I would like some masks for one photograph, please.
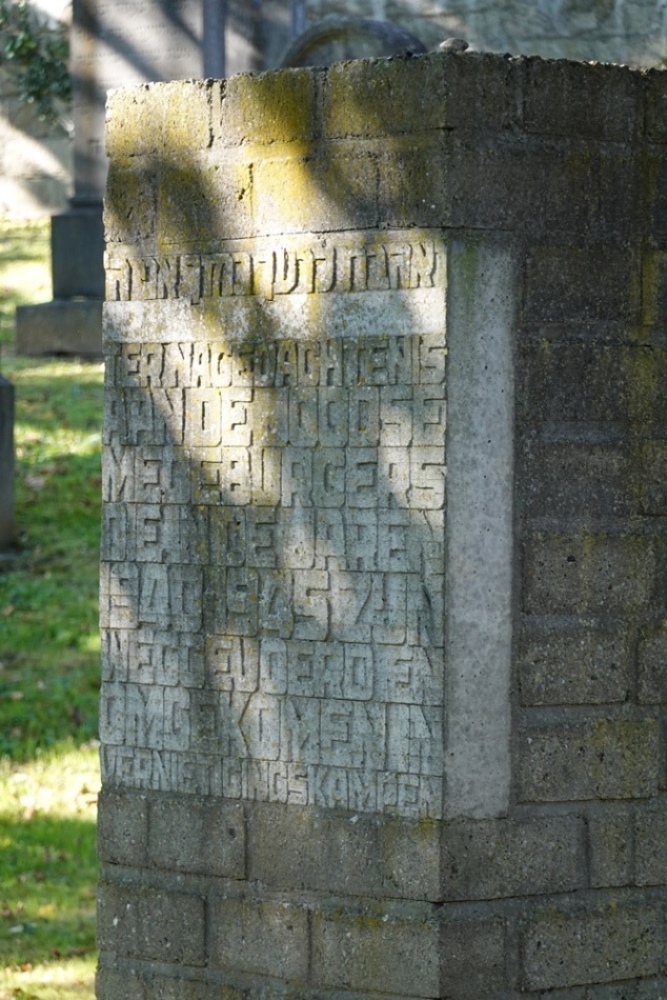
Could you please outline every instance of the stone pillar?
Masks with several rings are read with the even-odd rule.
[[[648,998],[665,993],[665,852],[663,626],[664,409],[666,237],[660,222],[664,173],[663,80],[622,69],[444,53],[212,81],[157,85],[112,95],[108,119],[106,393],[103,476],[102,657],[99,944],[98,1000],[301,998],[499,1000],[611,996],[618,984]]]
[[[14,510],[14,388],[11,382],[0,375],[0,550],[9,546],[15,539]]]

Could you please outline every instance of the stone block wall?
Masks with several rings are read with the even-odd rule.
[[[666,672],[665,509],[667,238],[665,203],[667,82],[659,72],[472,54],[441,54],[212,81],[155,85],[112,95],[108,120],[106,393],[102,594],[103,667],[98,996],[101,1000],[305,998],[496,1000],[656,1000],[667,995],[665,733]]]

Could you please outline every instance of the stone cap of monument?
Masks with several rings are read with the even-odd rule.
[[[592,154],[609,164],[610,184],[614,181],[613,159],[634,141],[665,142],[664,108],[667,102],[666,75],[607,64],[588,64],[447,50],[429,54],[339,63],[323,69],[295,68],[215,80],[152,84],[110,94],[107,113],[107,149],[112,159],[105,221],[110,244],[140,239],[147,252],[155,252],[176,228],[198,243],[250,237],[273,232],[326,232],[377,225],[456,227],[462,225],[542,233],[576,231],[592,242],[610,238],[609,223],[617,225],[619,238],[623,238],[623,219],[602,219],[587,188],[593,176],[582,168]],[[123,207],[141,205],[142,225],[129,227],[122,217]],[[543,142],[552,143],[552,159],[544,162]]]

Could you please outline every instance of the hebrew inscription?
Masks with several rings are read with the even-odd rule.
[[[103,474],[104,512],[102,587],[103,665],[102,731],[104,780],[109,784],[414,816],[440,817],[443,809],[443,621],[445,462],[445,258],[442,243],[430,236],[395,236],[295,247],[262,246],[204,255],[181,254],[160,258],[118,257],[108,262],[107,396]],[[252,297],[258,322],[248,333],[248,314],[236,322],[235,302]]]

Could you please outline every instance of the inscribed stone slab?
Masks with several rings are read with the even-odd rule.
[[[108,403],[105,424],[103,587],[104,671],[102,732],[104,781],[115,785],[413,816],[441,817],[443,810],[445,363],[445,252],[437,234],[409,232],[227,243],[212,253],[109,260],[106,320]]]

